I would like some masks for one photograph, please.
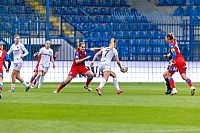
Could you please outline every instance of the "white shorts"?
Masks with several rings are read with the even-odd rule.
[[[41,70],[46,73],[48,72],[49,67],[46,67],[41,64],[39,66],[39,70]]]
[[[100,65],[99,68],[99,70],[103,72],[106,71],[111,71],[111,66],[109,65]]]
[[[19,71],[20,71],[21,67],[22,69],[23,63],[24,62],[19,62],[21,63],[14,63],[14,65],[13,69]]]

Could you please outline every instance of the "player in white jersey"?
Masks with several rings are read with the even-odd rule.
[[[20,70],[23,65],[23,58],[29,53],[25,47],[21,42],[20,44],[20,37],[19,35],[15,35],[14,37],[14,41],[15,43],[11,46],[9,51],[7,53],[8,55],[12,53],[13,51],[14,65],[14,66],[11,77],[12,77],[12,79],[11,90],[8,92],[14,92],[16,79],[18,79],[26,88],[25,92],[26,91],[28,91],[30,87],[26,82],[24,82],[23,78],[20,77]]]
[[[53,51],[50,47],[50,41],[47,40],[45,44],[45,47],[42,47],[39,52],[38,56],[42,55],[41,56],[41,59],[39,65],[39,70],[38,74],[36,78],[36,85],[34,85],[38,88],[40,88],[44,79],[45,74],[47,73],[50,66],[50,64],[51,60],[53,64],[53,68],[55,68],[54,60],[53,55]]]
[[[94,57],[92,63],[91,61],[90,66],[93,66],[94,64],[94,62],[100,54],[102,54],[101,61],[99,68],[103,73],[103,77],[101,82],[100,83],[99,87],[96,89],[99,95],[102,95],[101,89],[103,88],[107,81],[110,75],[111,76],[113,77],[113,82],[115,87],[117,91],[117,94],[119,94],[123,92],[124,91],[120,89],[119,86],[116,75],[112,70],[111,72],[111,61],[114,56],[115,58],[117,63],[121,70],[122,68],[122,67],[119,60],[118,55],[118,53],[116,49],[115,50],[116,46],[116,42],[114,38],[113,37],[110,41],[109,47],[102,48],[99,52],[96,53]]]

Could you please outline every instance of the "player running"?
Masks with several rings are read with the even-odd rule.
[[[8,56],[7,52],[4,50],[3,51],[3,47],[4,43],[2,42],[0,42],[0,98],[2,98],[3,84],[3,64],[6,69],[7,74],[8,73],[11,65],[11,60]],[[8,63],[8,68],[6,67],[5,62],[6,60]]]
[[[39,52],[38,56],[41,56],[41,58],[39,62],[39,70],[37,75],[35,79],[36,81],[36,85],[35,85],[36,87],[40,88],[43,82],[45,74],[47,73],[50,66],[50,64],[51,60],[53,64],[53,68],[55,68],[54,60],[53,55],[53,51],[50,47],[50,41],[47,40],[45,44],[45,47],[42,47]]]
[[[16,43],[12,44],[12,45],[7,53],[8,55],[12,53],[13,51],[14,65],[14,66],[11,77],[12,77],[12,81],[11,88],[9,91],[10,92],[14,92],[16,79],[17,79],[26,87],[25,91],[28,91],[30,87],[26,82],[24,82],[23,78],[20,77],[20,69],[22,68],[23,64],[23,58],[29,53],[25,47],[21,42],[20,44],[20,37],[19,35],[15,35],[14,38],[14,42]]]
[[[35,79],[38,74],[38,67],[39,67],[40,61],[41,60],[41,54],[39,55],[39,52],[36,53],[34,53],[34,57],[36,57],[37,56],[38,60],[37,60],[37,64],[34,70],[34,74],[32,75],[31,80],[30,80],[29,85],[31,86],[31,88],[37,87],[35,85],[36,84],[36,80]],[[55,56],[53,58],[54,58],[54,61],[59,54],[59,52],[58,51],[55,53]],[[38,56],[39,55],[39,56]]]
[[[67,78],[61,83],[60,84],[56,91],[53,92],[55,93],[59,93],[63,87],[64,88],[67,84],[69,84],[74,77],[78,74],[79,74],[87,76],[87,80],[84,86],[84,88],[88,90],[88,91],[92,91],[92,90],[89,86],[89,85],[92,80],[94,76],[93,72],[85,66],[85,61],[91,57],[89,56],[87,56],[87,52],[92,51],[99,50],[102,48],[87,48],[86,50],[85,45],[85,43],[84,42],[80,42],[78,45],[78,48],[75,53],[75,57],[70,71]]]
[[[119,60],[118,55],[118,53],[116,49],[115,50],[116,46],[116,42],[113,37],[110,41],[109,47],[102,48],[99,52],[96,53],[94,57],[92,62],[91,62],[90,66],[93,66],[94,64],[94,62],[100,54],[102,54],[101,58],[101,62],[99,67],[100,71],[104,72],[103,73],[103,77],[98,88],[96,90],[101,97],[102,94],[101,89],[103,88],[107,81],[110,75],[111,76],[113,77],[113,81],[116,91],[117,89],[117,94],[119,94],[123,92],[124,91],[120,89],[119,86],[116,75],[112,70],[111,72],[111,61],[114,56],[115,58],[117,63],[121,70],[122,68],[122,67]]]
[[[174,81],[172,77],[175,72],[179,71],[180,74],[183,80],[185,80],[189,86],[191,90],[191,95],[193,96],[195,93],[195,89],[196,89],[192,84],[191,80],[187,77],[186,76],[186,63],[180,52],[177,42],[173,34],[169,33],[171,34],[167,34],[165,39],[168,44],[169,42],[169,47],[172,54],[172,59],[170,60],[169,69],[167,73],[167,76],[169,80],[170,84],[172,88],[172,92],[171,93],[172,95],[177,94],[177,91],[175,86]]]

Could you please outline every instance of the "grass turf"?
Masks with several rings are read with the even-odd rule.
[[[17,84],[16,89],[14,93],[10,93],[6,92],[10,89],[10,83],[5,83],[4,88],[3,97],[0,101],[0,133],[27,133],[25,132],[33,133],[69,132],[70,133],[74,132],[97,133],[99,132],[110,133],[114,132],[119,133],[128,133],[149,132],[153,133],[160,132],[177,132],[181,133],[192,132],[200,132],[200,103],[199,91],[194,96],[190,96],[190,91],[188,86],[184,83],[177,83],[178,95],[172,96],[168,96],[164,95],[165,88],[164,83],[121,83],[120,86],[124,91],[121,95],[117,95],[113,85],[109,83],[103,89],[103,96],[98,96],[97,91],[88,92],[82,88],[83,83],[72,83],[64,88],[59,94],[53,94],[52,92],[58,87],[59,83],[47,83],[42,86],[42,89],[30,89],[30,91],[25,93],[23,87],[19,84]],[[92,83],[91,87],[94,89],[98,84]],[[200,84],[195,84],[198,89]]]

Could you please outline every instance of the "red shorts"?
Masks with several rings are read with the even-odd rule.
[[[90,69],[84,66],[85,67],[72,67],[68,75],[69,76],[70,76],[74,77],[78,74],[84,75],[86,72],[90,70]]]
[[[179,72],[181,74],[186,74],[186,64],[187,63],[184,62],[180,63],[178,65],[178,63],[174,65],[175,67],[175,69],[173,71],[169,70],[168,71],[169,73],[173,75],[175,72]]]

